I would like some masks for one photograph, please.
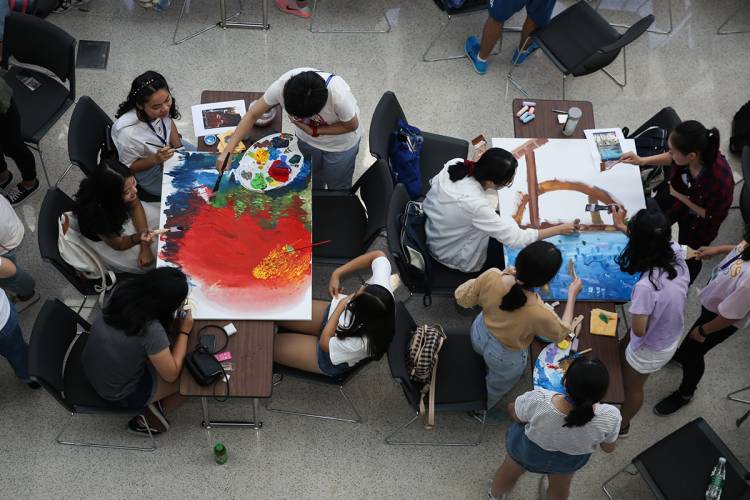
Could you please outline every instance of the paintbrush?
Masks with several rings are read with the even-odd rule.
[[[323,241],[314,243],[310,245],[302,246],[304,247],[295,248],[290,245],[285,245],[285,248],[288,253],[293,253],[294,251],[298,251],[304,249],[320,246],[327,244],[332,242],[332,240],[325,240]]]
[[[151,231],[154,234],[159,235],[171,232],[177,232],[184,231],[184,228],[181,226],[174,226],[176,227],[168,228],[158,229]]]
[[[592,348],[588,348],[581,351],[573,353],[571,353],[558,361],[558,363],[559,363],[565,360],[570,359],[574,360],[581,356],[590,352],[594,349]]]
[[[228,153],[225,157],[221,170],[220,170],[218,178],[213,188],[212,193],[213,193],[211,197],[215,197],[216,193],[218,192],[223,175],[224,172],[226,168],[229,158],[232,155]]]
[[[171,146],[167,145],[161,145],[153,143],[144,140],[145,144],[155,147],[160,150],[166,148],[178,150],[184,148],[184,146],[181,146],[177,148],[172,148]]]
[[[610,213],[612,212],[612,206],[610,205],[601,205],[590,203],[592,204],[587,204],[585,207],[585,211],[590,212],[602,211],[606,211]]]
[[[570,276],[574,281],[577,277],[575,269],[575,263],[573,258],[570,258],[567,267],[567,271]]]

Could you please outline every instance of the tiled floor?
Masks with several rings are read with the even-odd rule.
[[[367,420],[360,425],[318,421],[264,412],[264,430],[223,429],[214,435],[226,443],[231,458],[225,467],[213,466],[197,400],[190,402],[172,416],[173,430],[159,439],[160,450],[152,454],[66,447],[53,444],[53,438],[68,417],[59,405],[43,391],[32,392],[17,382],[7,364],[0,362],[0,495],[4,498],[224,497],[249,498],[483,498],[487,481],[504,455],[503,436],[506,426],[489,428],[483,443],[474,449],[386,447],[382,437],[412,415],[383,361],[372,365],[352,385],[350,393]],[[170,44],[180,1],[165,13],[156,13],[113,0],[92,0],[89,13],[75,11],[50,18],[78,39],[112,41],[108,70],[78,70],[77,95],[90,95],[111,114],[127,92],[132,77],[149,68],[167,76],[184,116],[178,126],[184,135],[193,135],[188,111],[203,89],[262,90],[287,68],[306,65],[337,72],[348,81],[359,101],[362,122],[368,124],[377,100],[385,90],[395,90],[411,122],[430,131],[470,138],[481,132],[490,136],[513,136],[509,98],[505,100],[505,75],[518,34],[508,34],[503,52],[492,59],[487,76],[476,76],[465,60],[423,64],[421,56],[446,19],[429,0],[356,2],[340,0],[321,0],[317,28],[378,28],[384,25],[380,10],[385,8],[394,29],[388,34],[310,34],[305,21],[270,10],[271,31],[212,30],[177,47]],[[601,74],[573,80],[568,86],[568,97],[592,100],[598,126],[636,126],[663,106],[672,105],[684,119],[695,118],[719,128],[726,151],[732,114],[750,97],[750,35],[716,36],[716,28],[738,7],[741,0],[702,2],[674,0],[674,32],[668,36],[647,34],[628,49],[628,86],[622,92]],[[612,455],[596,454],[573,482],[572,499],[602,498],[600,483],[640,451],[694,417],[704,416],[746,465],[750,465],[750,422],[738,430],[733,421],[747,408],[724,399],[728,391],[748,384],[750,339],[744,331],[709,354],[706,374],[693,403],[669,419],[653,416],[651,406],[678,384],[679,369],[669,366],[648,382],[645,407],[633,424],[631,434]],[[41,192],[17,211],[28,226],[19,259],[35,276],[43,298],[79,299],[56,271],[40,261],[36,241],[36,216],[42,197]],[[539,54],[514,73],[535,98],[557,98],[560,92],[559,72]],[[344,410],[329,388],[309,387],[290,379],[278,389],[279,403]],[[472,316],[437,298],[431,309],[424,309],[418,297],[406,304],[418,320],[468,328]],[[460,53],[465,36],[480,30],[484,14],[455,18],[430,55]],[[46,136],[43,146],[53,180],[67,167],[66,136],[70,111]],[[139,439],[124,433],[124,420],[80,416],[70,432],[102,439]],[[194,1],[181,29],[190,30],[215,21],[217,2]],[[457,417],[440,417],[433,438],[467,434],[477,429]],[[601,9],[612,20],[631,23],[638,17],[611,9],[637,9],[641,2],[607,0]],[[614,485],[619,498],[649,498],[636,477],[626,476]],[[739,211],[732,210],[717,241],[736,242],[742,235]],[[537,476],[526,475],[509,499],[537,498]],[[644,15],[654,9],[659,29],[667,26],[667,0],[647,1],[638,12]],[[250,411],[249,403],[214,404],[217,413],[232,415]],[[315,294],[323,297],[330,267],[315,270]],[[28,337],[39,305],[22,315],[22,327]],[[750,26],[750,11],[735,15],[728,28]],[[73,193],[81,176],[76,172],[62,183],[65,192]],[[693,288],[686,316],[692,322],[698,311]],[[371,162],[364,139],[358,172]],[[259,1],[247,2],[245,17],[257,16]],[[528,387],[528,372],[516,390]],[[729,158],[739,172],[739,158]]]

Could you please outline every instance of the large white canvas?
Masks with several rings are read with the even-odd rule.
[[[601,173],[599,165],[592,157],[590,146],[586,139],[551,139],[534,150],[538,182],[553,180],[578,182],[602,189],[610,193],[615,200],[624,206],[631,216],[646,206],[641,184],[640,172],[637,166],[620,163]],[[540,221],[555,224],[579,219],[582,224],[593,224],[592,214],[585,211],[585,205],[589,203],[588,194],[572,191],[552,191],[539,196],[538,200]],[[515,178],[511,186],[498,191],[500,213],[504,215],[513,215],[518,207],[521,196],[528,194],[527,167],[525,158],[521,155]],[[511,151],[525,144],[530,139],[500,138],[493,138],[491,145]],[[606,212],[599,212],[603,223],[609,225],[613,223],[611,215]],[[633,140],[624,140],[624,151],[635,151],[635,146]],[[521,225],[530,224],[528,205],[522,218]]]

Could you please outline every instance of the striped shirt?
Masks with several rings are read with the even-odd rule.
[[[516,415],[525,425],[525,434],[529,439],[540,447],[548,451],[555,452],[559,451],[571,455],[580,455],[589,454],[595,451],[601,442],[612,443],[617,440],[621,422],[621,416],[619,410],[612,405],[599,403],[594,406],[595,417],[582,427],[563,427],[566,415],[556,408],[552,402],[552,398],[556,393],[540,389],[536,389],[523,394],[516,399],[514,404]]]

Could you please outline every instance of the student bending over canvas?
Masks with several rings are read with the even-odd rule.
[[[427,217],[425,229],[428,247],[433,257],[443,265],[467,273],[496,267],[501,269],[505,267],[502,245],[514,247],[524,247],[535,241],[561,234],[570,234],[578,228],[574,223],[562,224],[544,229],[521,229],[509,214],[500,215],[487,199],[486,190],[499,190],[512,184],[518,163],[511,153],[501,148],[490,148],[475,162],[455,158],[447,162],[441,172],[431,179],[431,186],[423,203],[423,208]]]
[[[333,377],[343,375],[364,359],[372,357],[378,359],[386,352],[393,337],[395,320],[394,301],[390,284],[391,265],[382,251],[373,251],[356,258],[336,269],[330,277],[329,292],[333,300],[329,302],[318,300],[312,301],[312,320],[278,322],[278,326],[287,332],[276,334],[274,346],[274,362],[313,373],[320,373]],[[341,295],[340,279],[347,274],[369,268],[372,272],[370,279],[354,293],[348,296]]]
[[[137,193],[137,182],[134,176],[125,168],[114,162],[107,162],[111,168],[104,168],[92,177],[83,179],[76,195],[73,211],[80,232],[88,241],[90,247],[96,252],[105,268],[118,272],[143,273],[154,267],[157,241],[149,229],[159,226],[160,212],[159,203],[141,203]]]

